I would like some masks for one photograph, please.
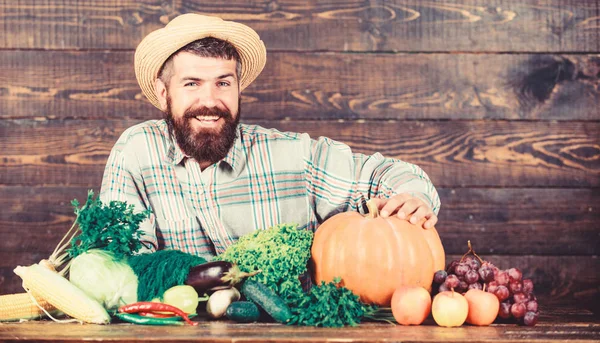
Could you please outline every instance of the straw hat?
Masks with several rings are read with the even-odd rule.
[[[154,90],[156,78],[160,69],[164,63],[171,55],[182,47],[196,40],[208,37],[213,37],[227,41],[235,47],[240,57],[241,62],[240,91],[246,88],[260,74],[266,63],[266,47],[256,32],[246,25],[230,21],[225,21],[217,17],[188,13],[176,17],[163,28],[153,31],[144,38],[138,46],[135,53],[135,71],[138,82],[144,94],[153,105],[160,109],[160,105]]]

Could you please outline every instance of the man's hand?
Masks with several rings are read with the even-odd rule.
[[[423,218],[428,219],[423,223],[423,228],[428,229],[432,227],[436,224],[438,219],[435,213],[431,210],[427,204],[420,199],[407,194],[399,194],[387,199],[376,198],[372,199],[376,203],[382,217],[387,217],[391,215],[395,215],[401,219],[408,219],[412,224],[416,224]]]

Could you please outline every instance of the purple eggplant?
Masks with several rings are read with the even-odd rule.
[[[212,261],[191,267],[185,282],[186,285],[191,285],[197,292],[200,295],[216,290],[229,288],[239,283],[246,278],[257,274],[261,271],[252,272],[250,273],[242,272],[237,265],[237,264],[225,261]]]

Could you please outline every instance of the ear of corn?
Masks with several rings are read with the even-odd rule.
[[[9,294],[0,296],[0,321],[16,321],[22,319],[35,319],[44,316],[45,314],[33,301],[30,294],[26,293],[19,293],[15,294]],[[41,297],[35,295],[35,299],[39,305],[49,312],[56,312],[55,308]]]
[[[24,286],[32,292],[69,316],[87,323],[106,324],[110,322],[110,317],[106,310],[95,300],[91,298],[65,278],[54,272],[37,264],[26,267],[19,266],[14,269],[15,273],[20,276],[23,281]]]

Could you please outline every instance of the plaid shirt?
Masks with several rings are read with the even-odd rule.
[[[415,165],[395,159],[385,158],[378,153],[369,156],[352,152],[348,146],[327,138],[311,139],[307,134],[291,133],[251,125],[239,124],[237,137],[232,148],[224,159],[202,170],[196,161],[185,156],[169,134],[165,120],[152,120],[131,127],[122,134],[112,150],[105,169],[101,192],[102,201],[120,200],[132,204],[139,210],[150,208],[153,213],[141,226],[145,241],[155,249],[170,248],[209,258],[222,252],[242,235],[283,223],[296,223],[300,229],[316,230],[319,224],[334,214],[342,211],[361,210],[365,198],[388,197],[400,193],[408,193],[423,199],[437,214],[440,206],[438,194],[425,173]]]

